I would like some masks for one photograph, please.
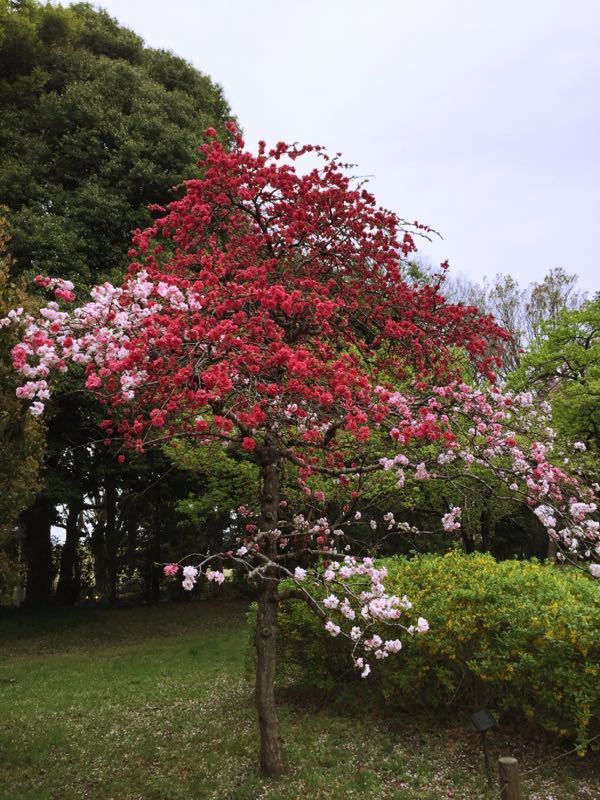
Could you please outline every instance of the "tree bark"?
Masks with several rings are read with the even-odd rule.
[[[260,734],[260,764],[263,774],[270,776],[280,775],[283,770],[283,759],[281,747],[280,731],[274,692],[276,669],[277,626],[278,617],[277,588],[264,580],[259,588],[258,607],[255,640],[257,657],[256,680],[256,702],[258,714]]]
[[[66,537],[61,554],[59,578],[56,590],[56,600],[67,605],[76,605],[81,591],[80,578],[80,571],[78,567],[78,549],[80,534],[78,522],[83,506],[83,498],[72,501],[69,506],[66,524]]]
[[[127,573],[129,578],[132,578],[138,565],[137,551],[138,539],[138,511],[137,506],[131,502],[126,511],[126,553]]]
[[[117,555],[118,545],[117,510],[117,499],[116,480],[112,471],[107,471],[105,482],[105,505],[106,511],[105,544],[107,579],[107,598],[110,605],[115,605],[117,601],[118,561]]]
[[[284,769],[279,722],[275,700],[275,687],[278,619],[278,589],[279,579],[277,573],[270,570],[262,578],[259,585],[257,620],[255,636],[256,656],[256,682],[255,695],[260,731],[260,764],[263,774],[272,777],[281,775]],[[277,543],[274,536],[269,539],[269,532],[276,528],[279,506],[279,467],[276,450],[267,444],[260,453],[262,486],[260,530],[266,533],[264,551],[266,555],[273,556],[276,552]]]
[[[23,552],[26,568],[26,587],[23,605],[29,608],[39,608],[43,606],[49,601],[52,584],[52,559],[51,526],[54,519],[54,503],[41,493],[29,508],[24,511],[21,517],[24,529],[23,544]]]
[[[161,542],[164,525],[163,518],[160,485],[157,490],[155,501],[155,513],[152,527],[149,534],[150,540],[147,545],[148,549],[148,570],[149,574],[148,589],[148,601],[153,604],[158,604],[160,600],[160,582],[161,570],[158,564],[161,559]]]
[[[463,546],[466,554],[471,554],[475,552],[475,542],[472,536],[463,529],[465,528],[461,528],[461,537],[463,542]]]
[[[489,496],[484,498],[480,519],[481,547],[482,552],[489,552],[492,535],[490,500]]]
[[[96,599],[99,597],[105,599],[107,595],[108,582],[106,560],[105,535],[105,512],[102,507],[98,512],[95,519],[90,541],[90,545],[93,562],[93,568]]]

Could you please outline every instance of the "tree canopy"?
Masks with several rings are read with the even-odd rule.
[[[204,127],[212,125],[227,139],[223,121],[231,115],[220,86],[172,53],[146,48],[141,38],[89,4],[76,3],[67,8],[34,0],[0,1],[0,200],[6,207],[9,261],[2,268],[2,314],[17,302],[14,284],[40,273],[68,277],[81,290],[123,271],[132,231],[151,222],[147,204],[172,200],[184,178],[196,174],[197,149]],[[52,583],[51,524],[64,525],[68,538],[62,554],[58,595],[76,600],[75,577],[78,542],[87,529],[79,524],[86,514],[92,535],[96,577],[110,573],[96,588],[102,596],[113,591],[119,566],[135,563],[136,540],[143,549],[156,536],[125,536],[121,504],[145,489],[145,477],[155,476],[155,466],[137,461],[138,470],[121,471],[115,483],[93,447],[84,447],[93,438],[98,411],[94,401],[73,393],[74,383],[65,382],[56,397],[47,422],[46,455],[40,476],[41,491],[23,516],[23,554],[27,565],[27,603],[38,606],[47,600]],[[36,428],[34,420],[24,418],[13,393],[4,405],[3,431]],[[32,492],[10,495],[11,514],[3,518],[12,529]],[[28,464],[33,465],[25,484],[34,486],[39,464],[22,459],[17,467],[6,466],[15,475]],[[2,334],[2,362],[8,366],[11,338],[9,330]],[[43,425],[39,425],[38,462],[43,448]],[[11,438],[5,453],[9,459],[16,443]],[[180,480],[181,495],[173,503],[188,496]],[[152,563],[141,555],[137,562]]]
[[[89,285],[123,266],[132,230],[150,222],[146,205],[167,200],[172,188],[193,172],[201,131],[208,125],[220,126],[230,113],[221,89],[185,61],[168,52],[146,48],[141,38],[89,4],[79,2],[67,8],[27,0],[17,3],[0,1],[0,202],[8,206],[12,237],[13,268],[19,272],[38,272],[72,278],[77,284]]]
[[[579,442],[589,449],[591,456],[597,460],[600,447],[600,295],[587,302],[580,308],[563,310],[542,326],[542,332],[523,358],[520,368],[512,380],[518,386],[530,385],[551,402],[558,430],[568,439]]]

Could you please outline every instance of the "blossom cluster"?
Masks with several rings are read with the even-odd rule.
[[[220,586],[225,580],[225,576],[223,572],[207,568],[202,574],[201,569],[192,565],[186,565],[182,567],[176,563],[168,563],[163,568],[164,576],[171,577],[177,575],[181,567],[183,577],[182,586],[186,591],[191,591],[197,583],[199,575],[203,574],[209,582],[213,582]]]
[[[398,635],[399,630],[410,636],[425,632],[430,628],[427,620],[419,616],[413,623],[406,619],[413,605],[406,595],[400,596],[386,594],[384,581],[387,575],[386,566],[377,566],[372,557],[358,558],[348,555],[342,557],[337,554],[331,539],[331,547],[322,548],[328,557],[324,564],[311,569],[297,566],[291,571],[271,561],[263,561],[262,566],[257,566],[254,560],[256,550],[242,546],[234,552],[205,557],[199,566],[170,563],[164,565],[163,572],[168,577],[176,577],[181,570],[183,588],[189,592],[193,589],[201,575],[217,584],[222,584],[225,579],[224,573],[210,568],[209,563],[215,558],[230,557],[256,577],[268,568],[278,570],[281,576],[293,580],[301,590],[301,595],[320,611],[326,631],[333,637],[342,636],[352,643],[352,662],[365,678],[370,674],[369,655],[380,661],[402,650],[402,642]],[[384,640],[377,631],[383,626],[393,627],[395,636]],[[321,600],[322,591],[314,591],[324,586],[327,593]],[[356,655],[359,648],[364,655]]]
[[[429,627],[428,622],[420,616],[414,624],[403,625],[401,621],[413,605],[406,596],[387,595],[384,583],[387,572],[385,566],[377,567],[371,557],[359,559],[353,556],[346,556],[339,561],[334,557],[323,574],[322,579],[330,592],[322,601],[326,616],[330,617],[332,612],[336,612],[337,621],[331,618],[325,620],[325,630],[333,637],[343,634],[353,642],[353,662],[355,667],[361,670],[362,677],[367,677],[371,670],[369,662],[364,660],[369,653],[379,660],[386,658],[392,653],[399,653],[403,643],[397,638],[384,639],[372,630],[379,625],[392,625],[403,630],[410,635],[425,632]],[[305,580],[307,575],[303,569],[300,575],[296,569],[294,577],[298,580]],[[356,650],[361,647],[366,656],[356,656]],[[350,631],[343,631],[343,625],[352,622]]]

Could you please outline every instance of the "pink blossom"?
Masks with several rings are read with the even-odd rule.
[[[415,478],[419,480],[424,480],[428,478],[429,474],[424,463],[422,462],[417,465],[415,472]]]
[[[461,516],[462,511],[460,507],[456,506],[453,506],[448,513],[445,514],[442,518],[442,525],[445,530],[450,532],[459,529],[461,525],[457,518]]]
[[[188,579],[195,580],[198,574],[198,570],[196,567],[189,565],[183,567],[183,572],[184,578]]]
[[[393,640],[389,640],[385,641],[384,646],[387,651],[393,653],[398,653],[402,648],[402,642],[398,639]]]

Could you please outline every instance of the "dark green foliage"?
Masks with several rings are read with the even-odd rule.
[[[29,0],[0,2],[0,203],[6,204],[11,233],[11,274],[30,279],[36,272],[71,279],[82,296],[94,284],[123,272],[132,231],[149,223],[148,204],[172,200],[173,188],[194,175],[197,146],[207,125],[226,135],[222,122],[231,115],[220,88],[183,60],[167,52],[146,48],[141,38],[89,4],[78,3],[66,8]],[[170,468],[164,465],[157,476],[154,462],[137,459],[136,467],[118,473],[113,455],[87,444],[99,438],[96,425],[101,413],[92,401],[84,401],[71,377],[57,393],[47,416],[48,431],[43,493],[23,520],[27,574],[46,576],[40,588],[29,581],[27,603],[42,606],[49,597],[50,522],[63,522],[71,533],[62,553],[57,599],[73,603],[82,592],[79,558],[83,513],[92,531],[91,539],[97,595],[114,599],[118,571],[142,576],[147,597],[158,597],[157,569],[153,564],[164,549],[157,540],[168,532],[176,539],[175,502],[189,495],[189,480],[171,486],[173,503],[168,505],[147,488]],[[39,554],[43,552],[46,566],[40,571]],[[161,512],[152,514],[152,503],[159,503]]]
[[[19,382],[11,364],[10,352],[17,340],[14,328],[0,328],[0,572],[0,603],[12,600],[15,587],[20,583],[21,577],[18,565],[19,541],[15,531],[21,511],[32,501],[39,486],[39,473],[44,444],[44,424],[29,414],[14,393]],[[22,282],[10,281],[10,260],[7,254],[7,245],[10,239],[2,209],[0,207],[0,319],[12,308],[19,307],[29,310],[34,307],[34,300]]]
[[[220,129],[230,112],[220,88],[184,61],[167,52],[145,48],[139,36],[122,27],[106,13],[81,2],[67,8],[21,2],[14,11],[5,0],[0,5],[0,201],[9,207],[13,238],[11,249],[16,270],[56,274],[85,286],[101,280],[125,264],[131,230],[149,223],[148,204],[168,201],[172,187],[192,175],[202,130],[210,124]]]

